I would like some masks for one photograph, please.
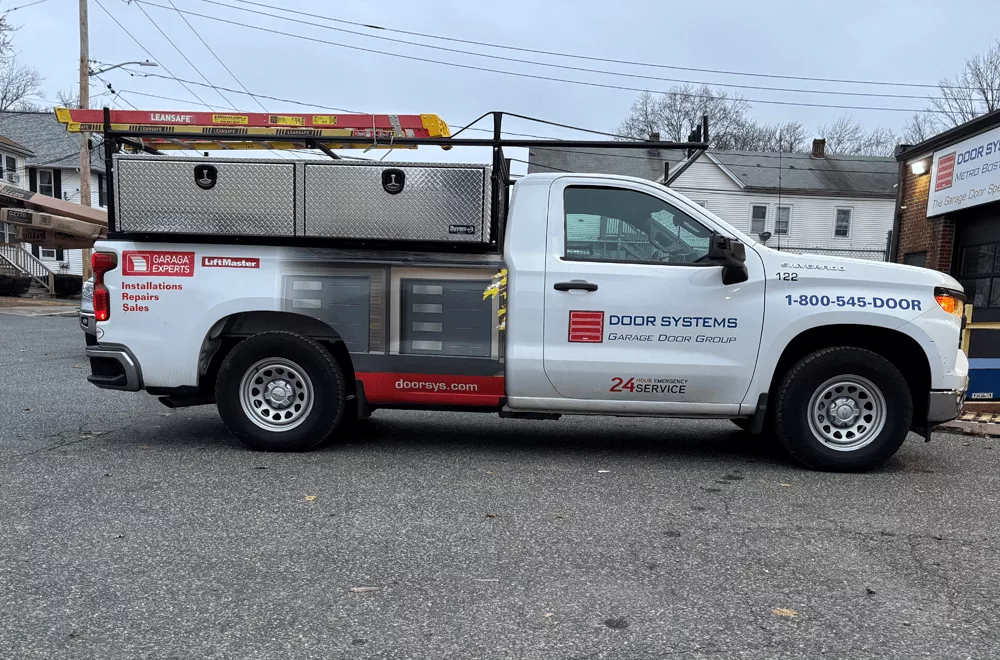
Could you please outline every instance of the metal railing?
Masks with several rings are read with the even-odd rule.
[[[22,273],[27,275],[48,291],[51,296],[55,294],[55,274],[41,261],[32,254],[18,245],[0,245],[0,262],[5,262]]]
[[[808,247],[788,245],[783,244],[779,245],[769,242],[767,246],[777,250],[803,254],[816,254],[830,256],[835,256],[877,261],[887,261],[887,252],[885,248],[838,248],[816,247]]]

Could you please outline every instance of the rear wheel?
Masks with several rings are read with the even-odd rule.
[[[912,400],[906,381],[895,367],[883,357],[871,351],[850,347],[835,347],[818,351],[800,360],[786,375],[779,389],[775,409],[775,429],[779,442],[792,457],[810,468],[839,471],[864,471],[881,465],[895,453],[907,437],[912,417]]]
[[[344,416],[346,390],[340,366],[329,351],[312,339],[288,332],[269,332],[253,336],[238,344],[227,356],[220,369],[216,385],[216,400],[220,415],[231,433],[250,448],[271,451],[301,451],[314,448],[330,437]]]

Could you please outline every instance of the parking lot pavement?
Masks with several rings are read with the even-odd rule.
[[[244,450],[229,437],[211,407],[170,411],[146,395],[103,392],[89,386],[75,319],[0,317],[0,402],[0,658],[567,658],[995,658],[1000,644],[1000,561],[998,487],[1000,441],[938,433],[929,445],[913,436],[885,469],[864,476],[805,472],[726,422],[569,418],[556,422],[510,421],[484,415],[379,411],[364,438],[305,454],[264,454]]]

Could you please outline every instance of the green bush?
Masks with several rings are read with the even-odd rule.
[[[0,274],[0,296],[11,296],[18,297],[23,295],[28,292],[31,281],[28,276]]]
[[[82,277],[79,275],[63,274],[54,274],[55,290],[55,296],[65,298],[76,296],[80,294],[82,289]]]

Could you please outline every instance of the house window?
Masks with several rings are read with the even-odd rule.
[[[13,224],[7,223],[2,223],[0,226],[0,243],[13,243],[15,240],[15,228]]]
[[[852,215],[852,209],[848,208],[836,208],[834,237],[841,238],[850,238]]]
[[[53,172],[50,170],[38,170],[37,176],[38,178],[38,193],[49,196],[55,196],[54,187]]]
[[[45,259],[56,260],[56,250],[47,248],[40,248],[40,258]]]
[[[0,172],[0,178],[4,178],[8,181],[15,183],[19,183],[19,175],[17,169],[17,162],[15,156],[6,155],[4,159],[5,163],[5,170]]]
[[[98,204],[101,208],[106,206],[106,193],[105,180],[102,174],[97,174],[98,184]]]
[[[790,226],[791,208],[790,206],[779,206],[777,209],[777,215],[774,230],[775,235],[788,235]]]
[[[766,229],[767,209],[767,205],[753,205],[751,209],[751,221],[750,232],[756,234],[763,233]]]
[[[926,267],[927,252],[916,252],[914,253],[909,253],[904,255],[903,264],[910,265],[922,267]]]

